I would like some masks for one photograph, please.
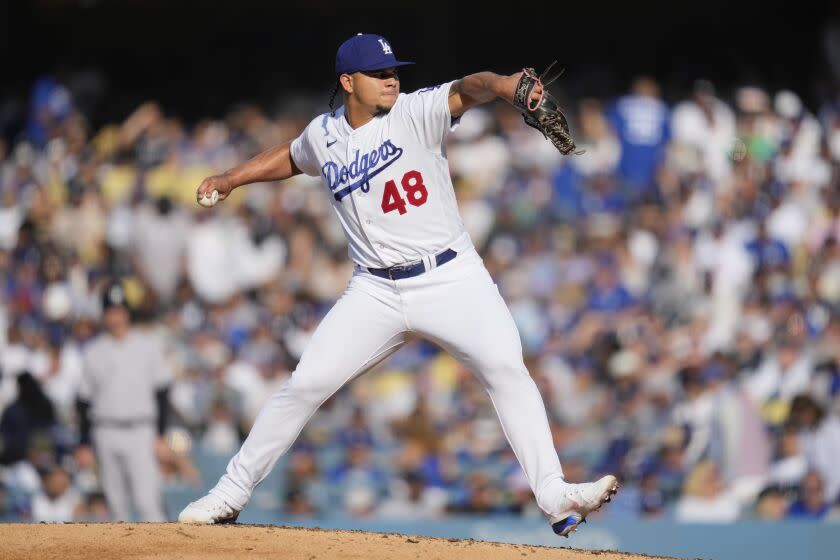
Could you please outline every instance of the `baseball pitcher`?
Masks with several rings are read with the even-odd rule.
[[[264,406],[244,443],[211,493],[183,509],[179,522],[217,523],[234,521],[256,487],[291,446],[316,409],[347,382],[362,374],[400,348],[413,334],[437,343],[470,368],[488,392],[509,442],[523,468],[540,508],[546,513],[555,532],[565,537],[617,491],[617,480],[611,474],[588,484],[567,484],[552,439],[542,398],[524,363],[519,334],[506,305],[462,224],[448,168],[444,141],[468,109],[501,97],[519,109],[528,124],[538,129],[566,155],[576,150],[565,118],[538,75],[530,68],[506,77],[486,71],[408,94],[401,93],[398,68],[412,63],[398,61],[388,40],[375,34],[358,34],[340,45],[336,57],[337,90],[343,92],[344,106],[314,118],[298,138],[270,149],[223,174],[205,179],[197,190],[198,202],[208,207],[227,198],[233,189],[249,183],[287,179],[301,173],[318,177],[346,234],[355,271],[345,291],[318,327],[291,378]]]

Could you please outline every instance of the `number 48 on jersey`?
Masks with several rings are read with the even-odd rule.
[[[387,181],[384,188],[381,207],[385,214],[397,210],[400,215],[407,213],[406,202],[414,206],[422,206],[427,200],[428,196],[428,192],[423,182],[423,177],[419,171],[413,170],[406,173],[401,180],[401,185],[405,195],[405,199],[401,194],[394,180]]]

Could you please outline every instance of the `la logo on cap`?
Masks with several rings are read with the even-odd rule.
[[[123,292],[120,286],[115,285],[110,288],[108,296],[111,302],[115,304],[120,305],[124,303],[124,297]]]
[[[412,62],[396,60],[391,43],[379,34],[357,34],[341,44],[337,50],[336,57],[335,71],[337,75],[346,74],[362,71],[373,71],[413,64]]]

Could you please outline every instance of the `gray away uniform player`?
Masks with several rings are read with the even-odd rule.
[[[103,321],[106,329],[85,347],[83,355],[83,375],[78,397],[81,439],[83,445],[92,442],[97,459],[102,487],[113,516],[116,520],[130,521],[132,504],[140,521],[165,521],[161,498],[161,478],[155,451],[156,441],[166,425],[167,390],[171,380],[171,372],[164,358],[162,341],[142,330],[132,327],[123,289],[119,284],[113,284],[105,290],[103,298]]]

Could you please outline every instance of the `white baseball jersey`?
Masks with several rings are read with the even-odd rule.
[[[326,113],[314,119],[291,145],[291,156],[298,168],[308,175],[321,177],[349,242],[349,255],[359,266],[382,268],[416,261],[450,247],[459,252],[472,246],[458,211],[444,146],[445,137],[457,124],[457,119],[452,119],[448,105],[450,82],[399,96],[389,114],[376,117],[355,130],[351,127],[344,115],[344,106],[335,112],[335,116]]]

